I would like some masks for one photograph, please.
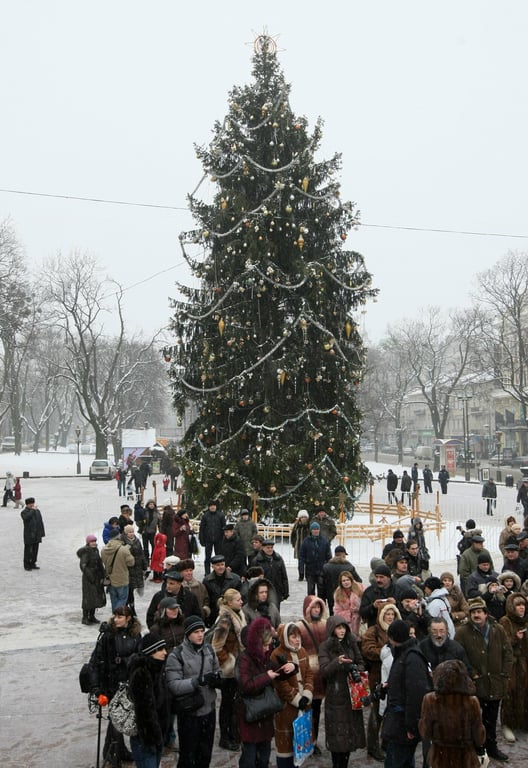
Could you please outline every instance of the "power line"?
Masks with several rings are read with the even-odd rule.
[[[188,207],[163,204],[158,204],[79,196],[38,192],[5,188],[0,188],[0,192],[28,196],[88,202],[104,204],[149,208],[165,210],[184,211],[188,212]],[[374,224],[360,221],[359,227],[434,233],[484,237],[528,239],[528,235],[524,234],[493,232],[487,232],[466,230],[398,225]]]

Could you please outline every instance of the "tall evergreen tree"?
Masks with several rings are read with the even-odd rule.
[[[184,300],[173,301],[175,344],[164,351],[170,367],[176,409],[182,417],[192,404],[195,418],[185,434],[182,459],[186,489],[196,504],[203,505],[208,497],[220,497],[233,506],[245,505],[256,492],[262,509],[267,507],[284,520],[299,506],[337,505],[341,493],[350,509],[356,490],[368,476],[359,456],[360,417],[355,392],[364,364],[364,349],[354,316],[374,293],[362,256],[343,247],[349,231],[359,223],[354,203],[341,203],[337,176],[342,163],[339,154],[328,161],[314,160],[321,138],[320,120],[310,136],[306,118],[294,115],[289,103],[289,90],[277,59],[275,42],[263,35],[256,42],[252,85],[232,88],[227,118],[215,124],[213,140],[207,148],[197,148],[197,154],[214,189],[209,202],[197,200],[196,189],[188,198],[198,229],[180,236],[184,255],[200,287],[179,286]]]

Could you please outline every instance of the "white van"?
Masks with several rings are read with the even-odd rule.
[[[419,445],[415,448],[414,458],[419,460],[430,461],[433,459],[433,452],[431,446]]]

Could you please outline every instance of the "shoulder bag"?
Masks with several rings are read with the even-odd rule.
[[[108,714],[114,728],[119,732],[128,736],[133,736],[137,735],[137,726],[134,705],[128,695],[128,682],[120,683],[117,691],[109,703]]]
[[[281,711],[285,706],[271,685],[268,685],[258,694],[251,696],[241,696],[244,707],[244,718],[247,723],[256,722],[271,716]]]

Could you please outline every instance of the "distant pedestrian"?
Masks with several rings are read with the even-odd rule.
[[[243,508],[240,513],[240,517],[235,527],[235,531],[242,543],[244,548],[245,556],[247,566],[248,559],[253,553],[253,548],[251,543],[252,539],[258,532],[257,525],[250,517],[249,509]]]
[[[9,500],[14,501],[14,494],[15,478],[12,471],[7,471],[6,476],[2,506],[5,507],[7,506],[7,501]]]
[[[106,574],[110,581],[109,592],[111,600],[113,613],[119,607],[125,606],[128,598],[129,584],[129,567],[134,565],[134,559],[129,546],[124,543],[120,537],[120,532],[119,528],[114,528],[110,533],[110,537],[108,543],[102,550],[101,555],[105,568]]]
[[[304,539],[310,534],[309,523],[309,515],[307,511],[303,509],[298,512],[297,518],[292,527],[290,537],[290,542],[294,550],[294,558],[298,560],[299,558],[299,551]],[[304,581],[304,571],[298,566],[299,576],[299,581]]]
[[[419,471],[418,464],[416,463],[415,462],[411,470],[411,477],[413,485],[413,490],[414,494],[416,492],[419,478]]]
[[[154,546],[150,562],[150,566],[153,576],[152,580],[158,583],[162,581],[164,562],[166,555],[166,543],[167,537],[161,533],[156,533],[154,537]]]
[[[398,484],[398,478],[396,474],[391,470],[393,469],[388,469],[387,475],[386,482],[388,497],[388,504],[397,503],[396,492]]]
[[[489,478],[484,484],[482,490],[482,497],[486,502],[486,514],[489,516],[493,516],[493,511],[496,507],[497,491],[497,487],[495,483],[493,478]]]
[[[22,491],[19,477],[15,477],[15,484],[13,489],[15,505],[15,509],[18,509],[21,505]]]
[[[119,466],[116,472],[116,477],[118,493],[119,496],[126,496],[126,484],[127,468],[124,466]]]
[[[41,513],[39,509],[35,506],[35,497],[28,497],[25,501],[25,506],[21,512],[21,516],[24,526],[24,553],[23,560],[25,571],[38,570],[37,560],[40,543],[45,536],[45,531]]]
[[[522,504],[525,516],[528,515],[528,477],[523,477],[523,480],[520,488],[519,488],[516,501]]]
[[[440,484],[442,494],[447,494],[447,488],[450,477],[449,473],[444,465],[442,465],[441,469],[438,474],[438,480]]]
[[[105,571],[97,545],[97,537],[91,534],[86,537],[84,546],[77,550],[77,554],[82,575],[82,623],[87,625],[99,622],[95,616],[95,609],[106,606],[106,597],[104,586]]]
[[[312,522],[314,521],[318,523],[320,527],[320,533],[321,537],[326,539],[330,544],[337,534],[336,522],[328,515],[324,506],[320,506],[317,510]]]
[[[320,536],[320,525],[316,522],[312,522],[310,526],[310,535],[306,538],[301,546],[299,554],[299,569],[302,568],[307,580],[307,595],[313,595],[317,592],[318,596],[324,600],[326,600],[325,586],[324,581],[323,566],[331,559],[332,555],[329,542]]]
[[[411,504],[411,489],[412,481],[406,470],[403,471],[400,483],[400,488],[402,493],[401,498],[401,503],[404,504],[405,495],[407,494],[408,506],[412,505]]]
[[[199,541],[201,546],[205,548],[204,559],[204,569],[205,575],[209,575],[211,568],[211,557],[214,547],[215,555],[220,553],[218,549],[223,537],[223,528],[225,524],[225,516],[219,511],[216,500],[212,500],[208,502],[208,508],[203,514],[200,522],[199,533]]]
[[[423,472],[424,490],[426,494],[433,492],[432,487],[433,474],[431,470],[428,465],[425,465]]]

